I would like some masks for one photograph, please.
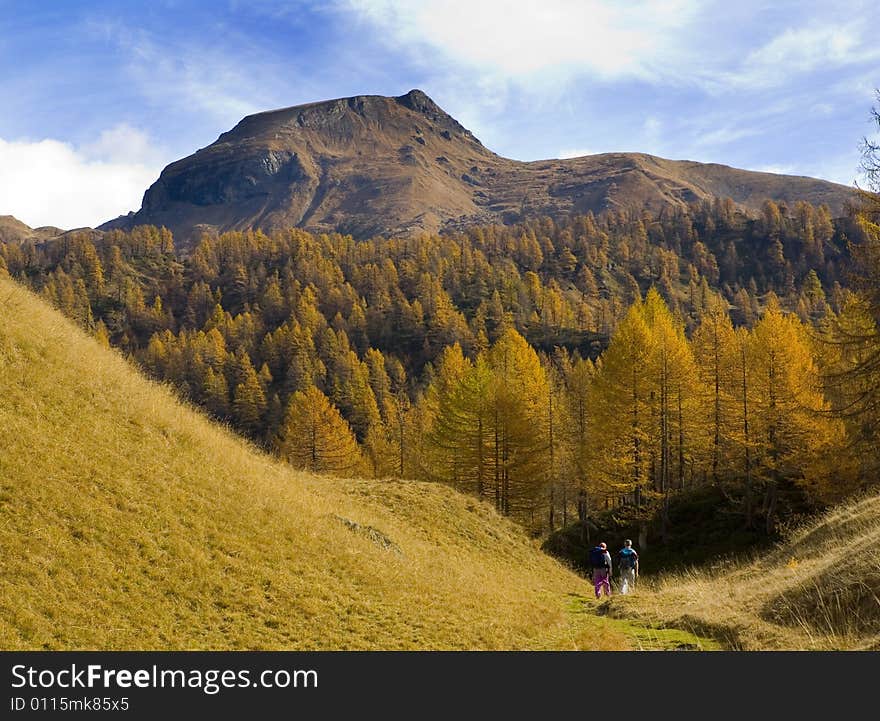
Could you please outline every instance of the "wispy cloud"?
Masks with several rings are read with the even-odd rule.
[[[231,59],[221,51],[207,49],[202,47],[170,52],[144,35],[135,35],[126,41],[132,59],[127,69],[142,93],[155,102],[181,104],[196,112],[207,112],[219,119],[239,118],[266,108],[269,99],[266,93],[241,63]]]
[[[238,34],[224,26],[214,31],[221,42],[207,42],[202,39],[173,40],[119,22],[101,21],[89,23],[90,30],[115,45],[123,60],[121,68],[141,97],[152,104],[173,108],[178,113],[205,116],[225,129],[246,115],[284,105],[290,87],[289,78],[296,76],[288,60],[285,68],[277,58],[265,53],[254,38]]]
[[[716,147],[731,144],[746,138],[753,137],[760,134],[761,129],[753,127],[738,127],[726,126],[705,132],[697,136],[694,140],[694,144],[699,147]]]
[[[155,180],[167,159],[144,132],[126,125],[118,125],[104,131],[92,142],[79,146],[53,139],[8,141],[0,138],[0,214],[12,214],[32,227],[53,225],[67,229],[95,225],[139,207],[144,190]]]
[[[777,174],[790,175],[794,175],[798,174],[796,166],[792,165],[773,164],[769,165],[760,165],[752,169],[756,171]]]
[[[332,4],[348,17],[353,17],[396,50],[406,52],[423,66],[436,68],[438,78],[449,68],[469,69],[471,80],[512,84],[533,94],[544,95],[574,81],[590,84],[633,81],[656,86],[694,87],[714,95],[746,89],[760,90],[788,83],[796,76],[837,67],[869,67],[880,58],[880,51],[869,32],[878,18],[877,8],[859,0],[841,0],[832,7],[820,2],[782,0],[778,3],[744,2],[735,6],[716,0],[544,0],[539,4],[496,0],[331,0]]]
[[[402,0],[338,0],[339,7],[355,12],[361,19],[381,29],[392,43],[403,44],[426,59],[439,56],[459,64],[473,66],[511,82],[526,81],[549,74],[570,76],[586,73],[607,80],[623,78],[651,78],[663,73],[681,53],[681,46],[676,41],[679,32],[692,22],[702,4],[696,0],[631,0],[623,4],[606,0],[545,0],[539,4],[491,0],[425,0],[421,3]]]
[[[598,151],[587,148],[569,148],[558,151],[557,156],[558,158],[563,159],[574,158],[597,154]]]
[[[880,59],[880,50],[862,22],[850,22],[843,24],[812,24],[797,28],[786,28],[765,44],[750,53],[740,69],[726,76],[734,85],[755,88],[771,87],[791,81],[793,76],[836,67],[868,65]]]

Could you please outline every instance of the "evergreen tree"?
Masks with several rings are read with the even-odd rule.
[[[206,407],[210,413],[219,418],[225,418],[229,412],[229,398],[227,382],[223,374],[215,372],[209,365],[205,374],[203,399]]]
[[[297,391],[291,397],[276,447],[280,456],[296,467],[316,472],[343,474],[354,472],[361,463],[360,452],[350,427],[325,395],[314,386],[302,391]]]
[[[232,411],[237,426],[249,435],[256,438],[260,435],[262,418],[267,406],[266,396],[259,378],[249,360],[242,368],[241,374],[235,387],[233,396]]]
[[[594,432],[591,447],[591,465],[594,470],[592,488],[594,494],[604,499],[640,487],[649,480],[646,447],[651,420],[650,362],[654,356],[653,339],[643,313],[641,302],[636,302],[630,309],[617,328],[607,349],[600,359],[594,379],[590,403],[595,412]]]
[[[736,335],[729,317],[720,305],[716,305],[700,316],[700,323],[693,336],[692,343],[695,359],[698,365],[704,398],[703,407],[708,413],[707,423],[710,473],[713,483],[717,484],[720,480],[722,468],[729,466],[730,451],[729,441],[737,432],[732,415],[738,383],[735,371],[737,346]]]
[[[490,413],[492,432],[493,482],[496,505],[503,514],[516,516],[532,525],[540,521],[540,512],[546,503],[545,484],[549,449],[546,438],[535,431],[544,425],[546,403],[550,392],[546,375],[537,355],[520,334],[511,328],[506,330],[486,354],[486,363],[493,377]]]
[[[755,467],[766,486],[764,509],[768,533],[773,528],[780,482],[786,480],[821,491],[822,486],[831,482],[831,478],[817,477],[818,461],[823,454],[832,453],[841,440],[840,426],[827,415],[829,408],[822,394],[820,376],[813,354],[810,341],[802,324],[793,314],[785,314],[772,297],[764,315],[755,327],[751,337],[752,384],[754,395],[751,425],[756,445]]]

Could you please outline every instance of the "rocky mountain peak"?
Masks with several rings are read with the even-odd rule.
[[[508,223],[540,216],[560,217],[574,213],[628,207],[639,209],[689,203],[702,198],[727,197],[748,208],[758,210],[765,199],[827,203],[835,213],[842,209],[852,189],[819,180],[751,172],[721,166],[668,160],[638,153],[601,154],[569,159],[520,162],[495,155],[419,88],[399,96],[361,95],[293,106],[249,115],[212,144],[166,167],[157,181],[146,191],[141,209],[101,227],[128,227],[144,223],[168,226],[184,246],[206,230],[215,231],[301,227],[318,232],[340,231],[362,238],[377,234],[416,234],[477,224]]]

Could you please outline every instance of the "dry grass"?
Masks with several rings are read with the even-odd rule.
[[[0,278],[0,649],[403,649],[637,648],[641,644],[626,625],[572,609],[571,599],[585,592],[585,582],[542,553],[522,532],[484,505],[436,484],[332,479],[305,475],[277,462],[176,400],[170,391],[142,378],[125,359],[100,347],[51,308],[9,280]]]
[[[872,494],[833,510],[820,520],[790,534],[789,540],[752,561],[707,571],[693,571],[666,578],[617,607],[617,613],[644,621],[660,622],[720,638],[728,647],[745,649],[826,650],[880,649],[880,497]]]

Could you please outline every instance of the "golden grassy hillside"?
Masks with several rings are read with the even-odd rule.
[[[678,639],[590,614],[586,583],[540,552],[524,534],[488,507],[439,485],[406,482],[345,480],[308,476],[281,464],[176,400],[170,391],[141,377],[126,360],[92,340],[43,302],[8,279],[0,278],[0,649],[99,649],[630,648],[667,646]]]
[[[709,571],[701,570],[663,578],[655,587],[614,604],[614,615],[638,619],[644,623],[662,623],[713,635],[727,647],[751,650],[770,649],[806,650],[859,649],[880,650],[880,496],[870,495],[832,510],[825,517],[791,534],[786,542],[751,561]]]

